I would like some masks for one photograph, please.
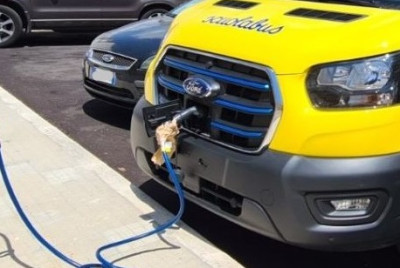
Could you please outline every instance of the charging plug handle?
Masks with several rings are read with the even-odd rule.
[[[200,114],[196,106],[193,106],[180,112],[176,114],[173,118],[177,123],[181,123],[182,121],[186,119],[192,115],[199,116]]]

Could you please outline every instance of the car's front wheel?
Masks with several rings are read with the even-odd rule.
[[[23,30],[23,25],[21,17],[12,9],[6,6],[0,5],[0,48],[10,46],[20,38],[22,34]]]

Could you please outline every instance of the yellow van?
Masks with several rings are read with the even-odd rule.
[[[305,247],[333,250],[365,250],[397,244],[400,239],[400,101],[399,93],[400,69],[400,2],[392,1],[346,0],[339,1],[255,0],[207,0],[189,9],[176,18],[146,76],[144,97],[137,104],[132,118],[131,141],[136,161],[142,170],[167,187],[172,187],[165,167],[155,165],[149,160],[157,148],[153,134],[155,126],[171,117],[176,111],[195,106],[200,113],[183,121],[178,139],[178,149],[172,160],[184,186],[187,198],[221,216],[256,232],[284,242]]]

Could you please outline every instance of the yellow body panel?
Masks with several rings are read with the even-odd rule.
[[[312,105],[305,87],[306,77],[310,68],[316,65],[333,62],[376,56],[400,50],[400,39],[397,33],[400,28],[400,10],[396,10],[285,0],[265,0],[255,7],[245,10],[214,6],[215,1],[208,0],[184,12],[176,18],[146,76],[145,92],[147,101],[155,103],[153,71],[163,52],[169,45],[180,46],[259,64],[270,68],[276,73],[283,102],[283,113],[276,131],[269,146],[271,150],[294,154],[321,157],[354,157],[380,155],[400,152],[400,105],[381,108],[333,109],[328,110],[318,109]],[[295,8],[308,8],[341,12],[363,15],[362,18],[349,22],[339,22],[284,15]],[[277,29],[275,33],[264,33],[209,22],[215,22],[237,18],[244,19],[249,17],[253,21],[268,19],[269,29]]]
[[[368,108],[333,110],[320,110],[313,107],[306,92],[305,83],[306,76],[303,74],[298,75],[284,75],[278,76],[280,87],[286,90],[281,90],[283,101],[283,114],[280,122],[269,149],[296,154],[326,157],[349,157],[379,155],[400,152],[400,131],[400,106],[396,105],[391,107],[379,108]]]

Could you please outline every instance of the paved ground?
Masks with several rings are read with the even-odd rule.
[[[9,175],[16,192],[26,212],[43,235],[47,239],[68,256],[82,264],[95,262],[95,249],[104,244],[117,241],[152,229],[170,219],[172,215],[137,188],[97,158],[33,112],[0,87],[0,110],[2,126],[0,133],[1,144]],[[238,263],[205,240],[184,224],[180,224],[157,236],[153,236],[129,245],[119,247],[115,250],[108,250],[105,255],[110,261],[116,261],[116,265],[128,267],[241,267]],[[67,267],[42,247],[38,243],[26,229],[16,214],[1,182],[0,189],[0,267],[31,267],[44,268]]]
[[[99,158],[132,183],[148,194],[159,203],[171,211],[176,211],[176,196],[142,174],[135,166],[129,144],[129,135],[130,111],[117,108],[92,99],[82,88],[81,75],[81,62],[82,56],[94,35],[64,35],[48,33],[37,33],[18,47],[0,50],[0,84],[15,96],[63,132]],[[189,202],[183,218],[183,221],[244,266],[254,268],[291,268],[295,267],[324,268],[350,267],[355,268],[400,268],[400,258],[395,249],[391,248],[360,253],[332,253],[307,250],[294,247],[263,237],[222,219]],[[2,114],[0,114],[0,129],[3,125]]]

